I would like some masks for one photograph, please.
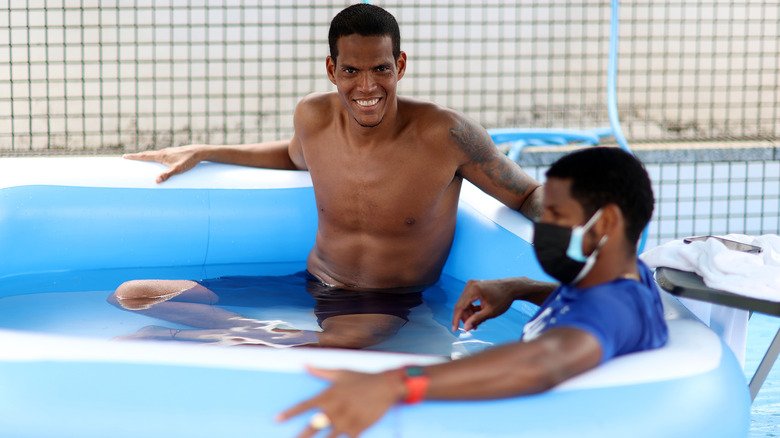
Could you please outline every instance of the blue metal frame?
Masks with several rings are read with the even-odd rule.
[[[601,137],[613,136],[620,147],[629,152],[631,151],[621,129],[617,106],[617,74],[619,31],[619,0],[611,0],[610,35],[607,74],[607,107],[610,126],[605,128],[595,128],[591,130],[545,129],[521,128],[509,128],[489,129],[488,131],[496,144],[515,142],[510,151],[510,158],[514,155],[519,156],[522,146],[547,144],[554,145],[574,143],[589,145],[598,145]]]
[[[607,107],[610,126],[605,128],[596,128],[588,130],[543,129],[523,128],[501,128],[488,130],[495,144],[512,143],[508,153],[509,158],[514,161],[518,160],[523,148],[530,145],[551,145],[576,144],[596,146],[603,137],[612,136],[622,149],[633,154],[623,133],[619,118],[617,100],[617,74],[619,35],[619,0],[611,0],[610,34],[607,73]],[[641,236],[637,252],[641,253],[644,249],[648,236],[648,227],[646,227]]]
[[[619,119],[617,101],[617,72],[619,33],[619,0],[612,0],[611,5],[610,38],[607,73],[607,105],[608,113],[612,134],[619,146],[630,153],[631,151],[623,134]]]

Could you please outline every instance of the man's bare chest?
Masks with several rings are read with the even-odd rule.
[[[361,228],[371,227],[371,223],[384,227],[396,225],[404,227],[423,221],[431,220],[440,214],[442,209],[450,208],[456,169],[436,160],[372,158],[373,159],[333,158],[309,164],[320,216],[324,220],[342,223]]]

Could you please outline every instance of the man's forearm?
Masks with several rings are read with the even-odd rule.
[[[443,400],[492,399],[541,392],[553,386],[556,382],[551,381],[544,366],[534,359],[534,357],[543,357],[545,352],[536,345],[513,343],[484,351],[477,355],[439,365],[427,366],[425,370],[431,381],[425,398]]]
[[[514,292],[514,299],[528,301],[540,306],[559,285],[558,283],[538,281],[525,277],[515,277],[500,280],[506,283],[507,287]]]
[[[515,342],[486,350],[473,356],[449,362],[424,367],[423,374],[428,376],[429,382],[424,395],[424,399],[452,400],[494,399],[542,392],[573,376],[577,375],[598,365],[602,355],[601,345],[594,335],[579,329],[563,327],[551,329],[535,340],[528,342]]]
[[[290,157],[289,150],[289,146],[290,140],[282,140],[255,144],[233,145],[208,145],[203,147],[199,158],[204,161],[208,161],[256,167],[291,170],[299,169]]]
[[[526,217],[533,221],[537,221],[541,217],[543,210],[542,198],[543,194],[542,185],[536,187],[531,191],[523,202],[518,210]]]

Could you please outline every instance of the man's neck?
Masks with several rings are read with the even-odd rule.
[[[399,130],[399,119],[398,104],[397,99],[389,105],[380,123],[374,126],[364,126],[359,124],[355,119],[350,117],[347,127],[349,137],[353,139],[355,143],[361,147],[366,147],[372,145],[384,144],[388,140],[396,136]]]
[[[617,279],[625,278],[629,278],[633,279],[640,278],[637,266],[637,258],[635,253],[628,255],[616,251],[606,252],[600,254],[596,263],[586,277],[576,285],[580,288],[586,288],[613,281]]]

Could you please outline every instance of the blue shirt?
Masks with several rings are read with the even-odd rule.
[[[622,278],[587,288],[578,288],[572,285],[562,285],[553,292],[523,329],[523,340],[532,340],[548,329],[555,327],[568,327],[583,330],[596,337],[602,348],[602,363],[618,355],[660,347],[666,343],[668,336],[660,295],[650,270],[643,262],[638,261],[638,265],[641,281]]]

